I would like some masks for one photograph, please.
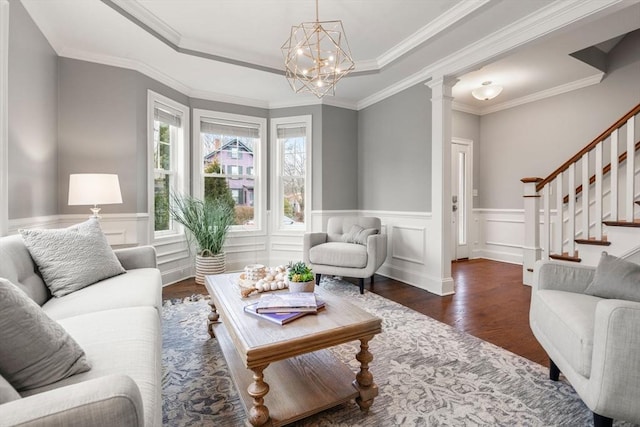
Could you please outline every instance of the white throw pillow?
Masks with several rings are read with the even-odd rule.
[[[606,252],[602,252],[601,258],[595,272],[593,280],[586,289],[585,293],[603,298],[627,300],[640,302],[640,265],[610,255]]]
[[[0,376],[0,404],[6,403],[12,401],[17,400],[21,398],[20,394],[16,391],[13,387],[4,377]]]
[[[55,297],[60,297],[107,278],[124,273],[124,269],[115,255],[100,227],[99,222],[92,218],[85,222],[63,229],[25,229],[20,231],[26,246],[35,262],[45,282]]]
[[[40,306],[33,301],[21,290],[8,280],[0,278],[0,373],[18,391],[30,390],[51,384],[78,373],[85,372],[91,368],[82,349],[64,328],[47,316]]]

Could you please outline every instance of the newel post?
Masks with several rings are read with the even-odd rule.
[[[523,250],[523,283],[530,286],[533,286],[533,271],[535,262],[541,258],[540,235],[539,229],[540,227],[539,202],[540,196],[536,189],[536,185],[543,180],[535,177],[533,178],[524,178],[520,181],[524,183],[524,224],[525,228]]]

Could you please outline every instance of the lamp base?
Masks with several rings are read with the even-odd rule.
[[[94,218],[99,219],[102,217],[99,214],[101,208],[97,207],[97,205],[94,205],[94,207],[90,209],[93,214],[90,218]]]

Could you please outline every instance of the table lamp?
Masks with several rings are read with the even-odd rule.
[[[83,173],[81,174],[70,174],[69,183],[69,188],[68,205],[94,205],[91,209],[94,218],[100,218],[99,213],[101,208],[97,205],[114,204],[118,204],[122,203],[122,198],[117,174],[99,174]]]

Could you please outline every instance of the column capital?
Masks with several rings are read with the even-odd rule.
[[[438,76],[433,78],[429,81],[424,84],[428,86],[432,89],[436,87],[444,86],[450,88],[454,86],[458,83],[459,79],[452,76]]]

